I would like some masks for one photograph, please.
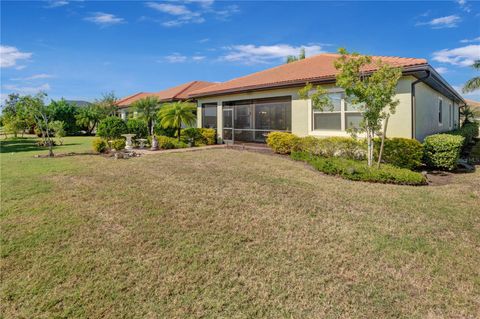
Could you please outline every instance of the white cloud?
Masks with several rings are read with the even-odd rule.
[[[473,100],[480,101],[480,92],[478,91],[471,92],[465,93],[462,92],[463,84],[458,84],[460,85],[452,85],[453,88],[465,98]]]
[[[54,8],[64,6],[69,4],[69,1],[65,0],[49,0],[48,3],[47,8]]]
[[[43,79],[52,78],[53,76],[49,74],[42,73],[40,74],[35,74],[28,77],[20,78],[13,78],[10,80],[17,81],[30,81],[34,80]]]
[[[203,56],[193,56],[192,59],[194,61],[201,61],[205,59],[207,57]]]
[[[32,55],[32,53],[19,51],[16,47],[0,45],[0,67],[3,68],[13,67],[16,66],[17,61],[20,60],[28,60]]]
[[[166,27],[174,27],[192,23],[200,24],[206,21],[205,16],[209,15],[215,17],[220,20],[225,20],[232,15],[239,12],[239,7],[236,5],[228,5],[216,10],[213,5],[215,1],[211,0],[182,0],[184,1],[162,3],[152,2],[147,2],[145,6],[160,12],[171,16],[172,20],[163,21],[162,25]]]
[[[187,56],[176,53],[169,55],[164,57],[165,60],[170,63],[182,63],[187,61]]]
[[[447,16],[433,19],[427,22],[420,22],[416,24],[419,25],[428,25],[435,29],[448,28],[452,28],[457,27],[457,23],[461,21],[461,18],[457,15],[449,15],[451,16]]]
[[[189,23],[202,23],[206,20],[202,16],[200,12],[195,12],[191,10],[184,5],[180,4],[162,3],[151,2],[147,2],[146,6],[153,9],[167,14],[176,17],[174,20],[166,21],[161,24],[167,27],[171,27],[178,26]]]
[[[440,74],[444,74],[448,72],[448,68],[444,67],[436,67],[435,70]]]
[[[471,66],[475,60],[480,59],[480,45],[469,45],[453,49],[444,49],[433,53],[433,60],[444,63],[448,63],[453,65],[464,66]]]
[[[84,18],[84,20],[92,22],[98,25],[104,26],[108,26],[123,23],[125,22],[125,20],[112,14],[100,12],[97,12],[88,17]]]
[[[480,42],[480,37],[475,37],[477,38],[469,39],[464,39],[459,42],[463,43],[469,43]]]
[[[22,94],[27,94],[25,95],[31,94],[35,94],[41,92],[48,91],[51,89],[50,84],[46,83],[41,85],[33,87],[27,86],[7,85],[3,85],[3,89],[6,90]]]
[[[210,39],[208,38],[204,38],[197,41],[199,43],[205,43],[210,41]]]
[[[317,45],[307,45],[295,47],[290,45],[283,44],[267,46],[258,46],[250,44],[246,45],[236,45],[224,48],[230,52],[220,58],[224,61],[239,62],[249,64],[269,63],[285,59],[288,55],[298,55],[301,49],[304,48],[307,56],[318,54],[323,52],[321,46]]]
[[[459,5],[461,9],[462,9],[466,12],[471,12],[471,7],[468,5],[466,0],[456,0],[456,1]]]

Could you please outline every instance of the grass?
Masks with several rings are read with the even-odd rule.
[[[303,163],[276,156],[224,149],[185,153],[154,155],[126,160],[117,160],[96,156],[81,156],[57,158],[32,158],[39,151],[34,148],[23,152],[20,146],[17,151],[0,153],[2,178],[0,310],[4,318],[71,318],[100,317],[175,318],[202,317],[253,318],[349,318],[475,318],[480,312],[480,255],[478,249],[480,245],[480,172],[455,175],[452,184],[438,187],[415,187],[353,182],[320,174]],[[91,139],[67,138],[65,146],[55,148],[60,152],[89,150]]]

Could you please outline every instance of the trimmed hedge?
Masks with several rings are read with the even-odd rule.
[[[135,118],[128,119],[127,124],[128,133],[131,134],[135,134],[135,138],[138,139],[143,138],[147,138],[149,134],[148,133],[148,128],[147,123],[145,120],[136,118]]]
[[[126,140],[122,138],[120,138],[111,141],[111,148],[115,150],[119,151],[124,149],[126,144]]]
[[[120,118],[116,116],[109,116],[101,121],[98,125],[97,131],[97,135],[104,138],[108,140],[118,138],[120,138],[122,134],[127,134],[128,130],[126,123]]]
[[[175,138],[164,136],[157,136],[158,145],[159,149],[172,149],[183,148],[187,148],[188,146],[187,144]]]
[[[207,145],[212,145],[216,144],[216,130],[211,128],[199,128],[200,132],[204,139]]]
[[[333,175],[340,176],[349,180],[370,182],[377,183],[384,183],[406,185],[424,185],[428,183],[425,178],[421,173],[413,172],[407,169],[399,168],[386,164],[382,164],[380,168],[375,167],[377,166],[368,167],[365,162],[348,159],[331,157],[327,158],[310,154],[306,152],[300,152],[294,151],[291,155],[292,159],[306,162],[313,166],[317,170],[329,175]]]
[[[414,169],[418,167],[422,164],[423,151],[423,147],[421,143],[414,139],[402,138],[387,138],[385,140],[382,161],[400,168]],[[380,149],[381,143],[381,139],[377,138],[374,143],[377,159]]]
[[[295,151],[303,151],[317,156],[330,157],[338,157],[350,159],[361,160],[366,158],[366,145],[363,141],[351,138],[352,137],[332,137],[320,138],[309,136],[305,137],[299,138],[293,149]]]
[[[104,139],[100,138],[95,138],[92,142],[92,146],[95,152],[102,153],[103,153],[108,149],[108,145],[106,141]]]
[[[458,159],[459,159],[461,150],[464,143],[465,138],[459,135],[443,134],[434,134],[436,135],[431,135],[425,138],[424,143],[424,161],[429,167],[434,168],[448,170],[452,170],[456,168]]]
[[[182,142],[188,144],[193,141],[193,146],[198,146],[211,145],[216,144],[216,129],[198,128],[187,128],[182,130],[181,135]]]
[[[269,147],[271,147],[274,152],[280,154],[290,154],[299,141],[299,137],[293,134],[284,132],[272,132],[268,134],[266,142]]]

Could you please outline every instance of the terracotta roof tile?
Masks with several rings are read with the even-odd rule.
[[[334,61],[341,55],[330,53],[326,53],[313,56],[296,62],[285,64],[224,82],[199,89],[190,93],[190,97],[196,97],[241,91],[245,91],[251,89],[265,88],[300,83],[309,81],[312,82],[332,78],[338,73],[334,66]],[[427,60],[423,59],[395,57],[377,56],[372,56],[375,60],[379,59],[393,66],[406,67],[427,64]],[[365,68],[365,72],[376,70],[376,65],[373,64]]]
[[[161,102],[165,102],[179,100],[185,100],[189,98],[189,93],[195,90],[202,89],[215,84],[216,83],[201,81],[191,81],[168,89],[157,92],[150,93],[144,92],[137,93],[123,98],[117,102],[118,107],[120,108],[129,106],[136,101],[149,96],[156,96]]]

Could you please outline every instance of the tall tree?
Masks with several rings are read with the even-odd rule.
[[[103,93],[101,98],[96,100],[95,100],[93,104],[97,106],[102,112],[103,114],[103,118],[116,115],[117,109],[117,103],[118,99],[115,95],[114,92],[106,92],[108,93]]]
[[[57,101],[51,100],[51,106],[53,113],[53,121],[62,121],[64,124],[64,130],[66,134],[74,134],[78,131],[78,127],[76,121],[76,116],[79,110],[79,109],[76,105],[69,103],[63,98]]]
[[[401,69],[384,63],[379,59],[374,61],[370,56],[361,55],[357,53],[350,53],[344,48],[339,49],[340,56],[334,63],[335,67],[339,72],[336,78],[336,85],[344,89],[347,101],[352,104],[359,105],[363,114],[363,118],[360,124],[359,132],[365,133],[367,140],[367,161],[369,166],[373,166],[374,148],[374,136],[379,133],[382,127],[382,121],[384,126],[380,151],[380,155],[378,159],[378,166],[380,163],[389,115],[394,113],[399,100],[395,98],[397,84],[402,74]],[[312,93],[312,86],[308,85],[299,91],[299,95],[303,98],[311,98],[313,107],[322,110],[330,105],[326,90],[319,85]],[[375,72],[365,72],[365,67],[373,64],[377,67]]]
[[[132,107],[139,113],[140,117],[144,119],[147,123],[148,127],[148,131],[150,135],[153,135],[153,124],[155,117],[157,111],[160,105],[158,98],[154,96],[148,96],[133,103]]]
[[[87,134],[91,134],[94,128],[98,125],[99,121],[103,118],[103,113],[96,104],[92,104],[85,107],[79,108],[77,113],[75,116],[77,125],[82,128],[86,130]]]
[[[473,78],[467,81],[462,90],[463,92],[464,93],[471,92],[479,89],[480,87],[480,78],[478,75],[477,77],[473,77]],[[474,64],[472,66],[475,70],[480,71],[480,60],[475,60]]]
[[[34,96],[29,96],[31,95],[21,97],[18,103],[22,107],[30,114],[35,121],[37,128],[41,129],[42,136],[46,144],[49,148],[49,156],[54,156],[53,149],[53,141],[50,133],[51,123],[53,119],[54,112],[51,104],[45,106],[44,100],[47,95],[42,92]]]
[[[305,59],[306,55],[305,52],[305,48],[301,48],[300,52],[298,56],[299,57],[292,55],[287,56],[286,61],[287,64],[293,62],[300,60],[301,60]]]
[[[177,130],[177,137],[180,142],[180,138],[182,125],[191,125],[195,122],[196,118],[195,114],[196,108],[195,104],[188,102],[171,102],[173,103],[168,103],[162,106],[158,112],[158,115],[160,119],[160,125],[165,128],[173,128]]]

